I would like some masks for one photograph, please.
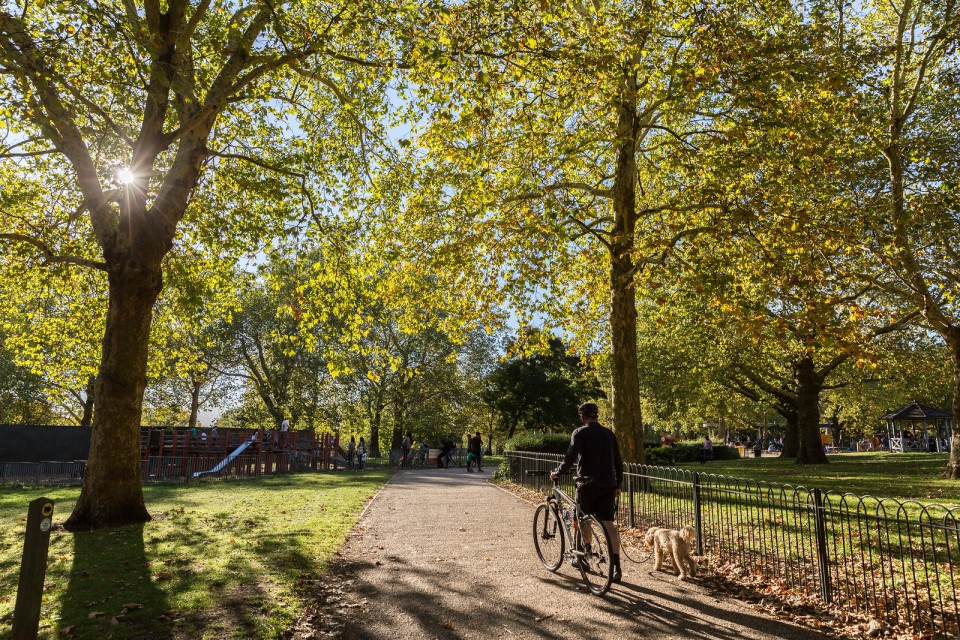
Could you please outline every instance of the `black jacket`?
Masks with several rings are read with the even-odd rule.
[[[576,476],[590,476],[594,478],[589,487],[618,487],[622,486],[624,468],[617,440],[613,431],[595,422],[590,423],[577,429],[572,433],[570,446],[563,462],[557,470],[560,473],[566,473],[576,462]]]

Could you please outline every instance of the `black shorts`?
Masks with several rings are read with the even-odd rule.
[[[616,497],[617,487],[598,487],[584,486],[577,489],[575,497],[578,504],[583,512],[589,515],[593,515],[602,521],[613,521],[615,517]]]

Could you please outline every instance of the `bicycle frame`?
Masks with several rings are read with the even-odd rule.
[[[584,555],[583,551],[576,551],[573,531],[578,530],[580,521],[584,514],[573,498],[560,489],[558,481],[554,481],[552,491],[545,496],[545,500],[555,511],[558,521],[562,523],[564,534],[567,543],[567,549],[564,554],[564,558],[572,558]],[[573,507],[569,511],[571,515],[570,519],[564,517],[563,510],[569,506]]]

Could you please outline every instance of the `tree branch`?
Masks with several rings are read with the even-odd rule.
[[[54,264],[72,264],[107,271],[107,267],[106,263],[96,261],[67,254],[63,255],[57,255],[42,241],[36,238],[22,234],[16,233],[0,233],[0,240],[5,240],[24,243],[34,246],[40,251],[44,258],[43,265]]]

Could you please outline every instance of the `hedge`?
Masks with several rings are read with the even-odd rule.
[[[523,451],[532,452],[558,454],[565,454],[570,444],[570,434],[536,433],[528,433],[516,436],[506,442],[504,446],[505,450]]]
[[[659,446],[650,448],[645,451],[645,462],[650,465],[670,465],[678,463],[698,462],[702,459],[703,445],[702,441],[684,441],[668,446]],[[714,444],[713,449],[713,460],[736,460],[740,458],[736,447]]]
[[[645,449],[645,464],[660,466],[700,461],[702,457],[703,445],[702,441],[683,441],[667,446],[647,442]],[[561,434],[530,433],[516,436],[505,443],[506,450],[559,454],[565,454],[570,444],[570,434]],[[713,448],[713,460],[735,460],[740,458],[736,447],[730,447],[716,443]]]

